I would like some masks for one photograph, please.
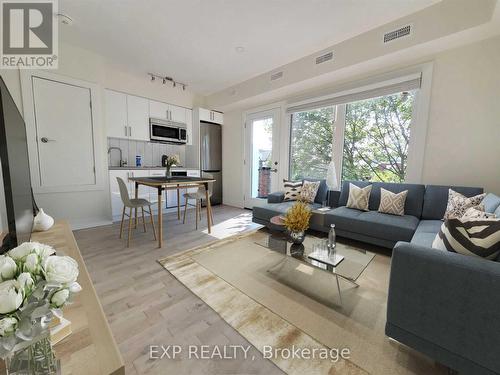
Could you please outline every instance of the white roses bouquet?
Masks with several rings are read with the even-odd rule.
[[[67,256],[57,256],[54,249],[50,246],[35,242],[26,242],[11,250],[5,255],[0,255],[0,357],[4,358],[12,352],[17,344],[24,343],[28,344],[42,333],[48,331],[48,325],[53,316],[62,317],[62,308],[71,301],[72,295],[80,291],[81,287],[76,281],[79,273],[77,261]]]

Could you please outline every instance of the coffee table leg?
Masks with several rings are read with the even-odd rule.
[[[338,291],[339,298],[340,302],[340,305],[343,305],[342,300],[341,292],[339,283],[339,279],[337,274],[335,274],[337,287]]]

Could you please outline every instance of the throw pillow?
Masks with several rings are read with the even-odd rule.
[[[481,203],[486,194],[480,194],[469,198],[449,188],[449,194],[448,201],[445,213],[443,219],[461,218],[464,214],[467,209],[478,205]]]
[[[471,207],[467,209],[462,217],[462,219],[483,218],[496,218],[495,214],[487,212],[486,213],[484,207],[481,203],[481,205],[473,207]]]
[[[284,201],[292,201],[297,200],[300,196],[301,191],[302,187],[302,181],[292,181],[284,180],[284,190],[285,194],[284,197]]]
[[[494,213],[497,208],[500,207],[500,196],[499,198],[496,194],[488,193],[484,198],[482,202],[484,206],[484,211],[485,211],[489,213]]]
[[[394,193],[383,188],[381,188],[381,194],[380,203],[378,211],[384,213],[402,216],[404,215],[404,211],[405,203],[408,192],[408,190],[403,191],[399,193]]]
[[[432,247],[441,250],[445,250],[458,253],[465,255],[476,256],[494,260],[499,255],[500,249],[500,219],[447,219],[442,225],[440,230],[433,242]]]
[[[310,181],[304,180],[300,194],[300,200],[301,200],[308,203],[313,203],[314,201],[320,185],[320,181]]]
[[[363,188],[361,188],[351,183],[349,185],[349,194],[347,203],[345,207],[352,208],[367,211],[369,210],[369,199],[372,187],[372,185],[369,185]]]

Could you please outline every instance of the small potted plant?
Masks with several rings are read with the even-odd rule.
[[[165,164],[166,164],[166,177],[169,178],[171,177],[171,167],[174,166],[178,165],[180,163],[179,156],[177,155],[170,155],[172,156],[167,156]]]
[[[299,201],[292,206],[286,213],[284,217],[284,224],[288,232],[291,241],[295,244],[301,244],[304,240],[305,236],[305,232],[308,228],[310,219],[312,215],[311,211],[307,204],[303,202]]]

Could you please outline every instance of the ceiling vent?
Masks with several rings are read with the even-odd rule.
[[[391,31],[384,34],[384,38],[383,39],[384,43],[387,43],[400,38],[408,36],[411,34],[411,25],[407,25],[405,26],[400,28],[396,30]]]
[[[328,52],[316,58],[316,65],[329,61],[333,59],[333,52]]]
[[[283,77],[283,71],[281,71],[271,74],[270,79],[272,81],[280,79]]]

